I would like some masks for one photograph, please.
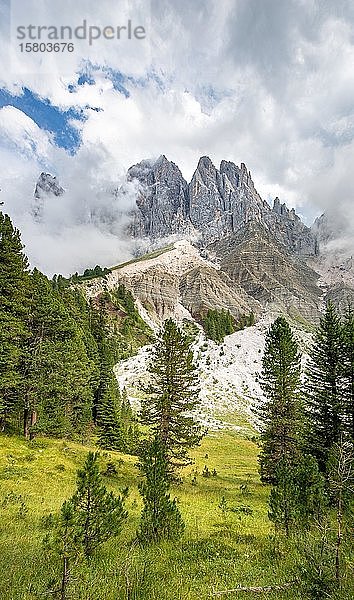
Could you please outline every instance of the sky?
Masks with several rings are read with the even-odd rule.
[[[200,156],[208,155],[217,167],[222,159],[246,163],[260,194],[271,203],[276,195],[301,215],[307,224],[324,211],[331,214],[349,237],[354,225],[352,174],[354,162],[354,7],[352,0],[150,0],[75,0],[61,0],[60,4],[47,0],[0,0],[0,200],[20,230],[30,261],[51,276],[55,271],[67,274],[98,264],[113,265],[130,257],[132,250],[123,233],[136,197],[136,185],[126,182],[126,170],[134,163],[164,154],[178,165],[186,179],[190,179]],[[129,20],[133,27],[145,27],[145,39],[118,39],[74,40],[74,52],[21,52],[19,44],[31,41],[18,39],[17,26],[82,26],[100,28],[126,26]],[[33,218],[33,189],[42,170],[55,175],[67,193],[45,205],[40,223]]]

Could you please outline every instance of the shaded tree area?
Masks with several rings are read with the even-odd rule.
[[[231,315],[230,311],[213,309],[209,309],[202,323],[207,337],[218,343],[221,343],[226,335],[229,335],[246,327],[251,326],[255,323],[255,317],[253,312],[247,315],[243,313],[237,320]]]
[[[30,272],[27,259],[23,252],[19,231],[15,229],[9,217],[0,213],[0,343],[2,350],[0,357],[0,431],[22,431],[27,439],[39,434],[68,437],[85,442],[97,428],[100,445],[105,448],[130,450],[135,443],[137,427],[126,395],[122,398],[112,367],[120,359],[129,356],[151,333],[136,311],[131,294],[120,285],[117,300],[107,292],[100,301],[88,303],[80,287],[68,287],[61,276],[55,276],[52,282],[36,269]],[[116,307],[112,313],[110,306]]]

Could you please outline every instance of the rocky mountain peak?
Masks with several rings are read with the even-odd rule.
[[[38,199],[42,198],[45,195],[51,194],[58,197],[62,195],[65,191],[60,185],[56,177],[48,173],[42,172],[40,175],[35,187],[34,196]]]
[[[65,192],[64,188],[61,187],[56,177],[50,174],[51,173],[42,172],[39,177],[36,184],[34,192],[34,201],[32,207],[32,213],[34,218],[39,221],[41,219],[43,211],[45,199],[52,196],[57,197],[62,196]]]
[[[201,245],[206,245],[227,237],[233,234],[248,223],[253,221],[261,223],[273,234],[275,238],[292,252],[304,255],[312,255],[316,253],[316,241],[311,231],[301,221],[293,209],[290,210],[276,198],[273,209],[261,197],[255,188],[250,172],[244,162],[239,166],[230,161],[222,160],[218,170],[208,156],[202,156],[189,184],[184,179],[178,166],[171,162],[163,155],[156,162],[144,161],[130,168],[127,177],[139,180],[140,190],[132,230],[134,237],[148,237],[154,242],[173,234],[182,237],[189,233],[200,239]]]

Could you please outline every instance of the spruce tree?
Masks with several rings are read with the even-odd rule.
[[[299,391],[300,387],[301,358],[298,347],[288,323],[283,317],[279,317],[274,322],[267,333],[261,375],[261,384],[266,400],[258,411],[263,423],[261,434],[262,448],[259,459],[261,478],[263,482],[276,483],[276,469],[279,461],[285,459],[290,462],[296,461],[301,453],[301,436],[303,420],[303,409]]]
[[[343,334],[340,319],[333,303],[328,301],[324,315],[321,319],[316,331],[306,374],[306,395],[308,420],[307,443],[309,452],[318,460],[321,471],[325,472],[330,450],[334,443],[338,442],[345,425],[344,420],[345,408],[343,400]]]
[[[138,540],[144,545],[151,543],[155,543],[165,539],[176,540],[181,536],[184,530],[184,523],[181,516],[175,501],[170,499],[169,488],[170,485],[169,480],[168,461],[165,451],[165,447],[159,436],[155,436],[151,441],[147,441],[141,450],[141,456],[139,467],[144,479],[139,485],[139,490],[143,499],[143,508],[140,523],[140,527],[137,533]]]
[[[21,397],[21,389],[23,382],[22,364],[23,354],[23,347],[28,335],[27,323],[29,287],[28,262],[24,254],[19,231],[13,227],[10,217],[0,212],[0,349],[0,431],[4,430],[8,416],[13,412]]]
[[[23,399],[24,431],[25,436],[32,435],[37,431],[54,435],[70,435],[76,432],[81,434],[92,419],[92,411],[93,396],[90,380],[94,365],[87,355],[82,331],[70,315],[62,300],[53,289],[47,278],[35,268],[31,276],[30,313],[28,321],[30,333],[24,348],[25,352],[24,366],[25,380]]]
[[[354,313],[353,308],[349,306],[345,313],[342,327],[343,343],[343,398],[344,396],[343,404],[345,419],[345,429],[349,434],[354,443]]]
[[[76,539],[79,539],[86,557],[90,557],[99,546],[111,537],[119,534],[128,515],[124,507],[125,492],[122,496],[115,497],[112,492],[108,492],[103,484],[99,470],[98,463],[98,454],[89,452],[86,460],[83,469],[79,470],[77,476],[77,490],[70,501],[74,507],[75,515],[75,521]]]
[[[99,383],[95,392],[95,404],[94,408],[95,420],[98,430],[99,445],[103,448],[107,449],[124,450],[126,445],[120,416],[121,406],[121,399],[119,387],[114,373],[113,368],[115,361],[115,357],[110,344],[110,333],[102,307],[98,310],[92,310],[92,331],[97,343],[99,359]]]
[[[195,421],[191,413],[197,406],[199,402],[198,376],[190,343],[187,337],[172,320],[168,319],[165,323],[160,339],[152,352],[148,366],[148,371],[150,375],[150,383],[142,389],[147,394],[141,405],[140,420],[142,424],[150,426],[153,434],[159,437],[165,448],[171,474],[178,468],[191,462],[188,456],[188,449],[199,444],[202,437],[201,427]]]

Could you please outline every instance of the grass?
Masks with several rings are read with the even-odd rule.
[[[174,245],[175,244],[171,244],[169,245],[158,249],[154,251],[135,258],[131,259],[130,260],[115,266],[110,267],[111,272],[112,271],[117,270],[129,265],[155,258],[173,249]]]
[[[117,493],[127,484],[131,490],[127,502],[129,519],[122,535],[106,543],[88,565],[83,563],[74,566],[69,598],[77,600],[206,600],[213,591],[233,588],[239,585],[269,585],[290,580],[293,561],[283,540],[274,540],[267,514],[267,488],[261,485],[257,472],[257,445],[229,430],[218,434],[209,434],[194,452],[195,464],[185,469],[183,483],[173,488],[172,495],[176,497],[186,525],[185,537],[177,544],[166,543],[144,550],[133,541],[141,509],[134,457],[113,452],[101,454],[101,469],[104,473],[108,461],[115,462],[118,474],[104,479],[107,487]],[[42,540],[44,536],[43,517],[59,509],[63,501],[74,492],[77,469],[81,466],[89,447],[61,440],[39,439],[34,442],[2,435],[0,441],[0,561],[1,568],[0,600],[28,600],[57,597],[50,592],[60,573],[58,561],[44,554]],[[263,594],[263,598],[284,600],[304,597],[296,587],[288,590]],[[206,478],[201,475],[205,465],[212,471],[216,469],[218,475]],[[253,593],[241,593],[236,596],[243,599],[254,598]],[[227,507],[234,510],[223,510],[219,507],[223,496]]]

